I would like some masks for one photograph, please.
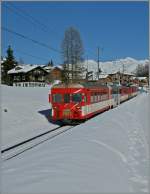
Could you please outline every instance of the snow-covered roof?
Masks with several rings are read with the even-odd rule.
[[[108,74],[100,74],[99,77],[101,79],[107,78],[108,76]]]
[[[64,68],[60,65],[56,66],[47,66],[41,67],[44,69],[48,71],[50,71],[57,68],[62,70]]]
[[[134,77],[134,79],[142,80],[147,79],[147,77]]]
[[[125,75],[127,75],[134,76],[135,74],[127,72],[122,73]]]
[[[134,76],[135,74],[128,72],[115,71],[113,71],[109,73],[110,75],[119,73],[125,75],[127,75]]]
[[[54,67],[50,66],[43,66],[45,67],[41,67],[46,70],[50,70]]]
[[[56,65],[58,66],[55,66],[51,69],[53,69],[57,68],[62,70],[64,68],[60,65]]]
[[[30,65],[19,65],[12,69],[8,71],[8,74],[21,73],[26,73],[40,66],[36,65],[32,65],[28,64]]]
[[[109,74],[116,74],[120,72],[118,71],[113,71],[109,72]]]

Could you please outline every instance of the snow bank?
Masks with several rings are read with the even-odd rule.
[[[2,118],[2,125],[1,123],[2,129],[1,133],[2,135],[2,148],[7,147],[38,134],[42,132],[44,132],[52,128],[56,127],[56,125],[54,125],[48,121],[48,117],[50,114],[50,105],[48,102],[48,95],[50,90],[50,86],[46,87],[31,87],[33,88],[25,87],[11,87],[2,85],[1,88],[1,102],[2,114],[1,112]]]
[[[96,192],[100,193],[105,192],[121,193],[126,192],[148,192],[149,147],[148,142],[148,94],[143,94],[123,104],[116,108],[99,115],[83,124],[79,125],[65,133],[60,135],[55,138],[40,145],[10,160],[4,162],[2,168],[2,192],[28,193],[77,193],[88,192],[92,193]]]

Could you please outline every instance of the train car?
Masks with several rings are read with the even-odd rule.
[[[134,86],[129,86],[115,85],[110,86],[112,87],[112,93],[114,100],[116,104],[116,105],[120,105],[119,104],[124,102],[134,97],[138,94],[138,87],[133,85]]]
[[[112,97],[112,88],[108,86],[102,86],[98,84],[88,82],[90,83],[86,83],[80,84],[76,83],[68,84],[69,85],[62,84],[54,85],[51,89],[51,93],[49,97],[49,102],[51,102],[52,106],[52,119],[55,120],[61,120],[65,121],[69,120],[74,121],[85,120],[89,118],[98,113],[102,112],[111,108],[115,105],[114,99]]]
[[[52,106],[52,119],[55,120],[66,121],[64,122],[73,121],[82,121],[87,119],[99,113],[109,109],[115,107],[121,103],[137,95],[137,87],[135,86],[129,86],[131,87],[123,86],[118,86],[114,85],[110,87],[105,85],[105,86],[95,82],[86,82],[88,83],[77,84],[79,83],[74,83],[66,85],[67,84],[60,84],[54,85],[51,89],[51,93],[49,96],[49,102],[51,102]]]
[[[138,94],[138,90],[137,86],[122,86],[120,89],[120,101],[121,103],[134,97]]]

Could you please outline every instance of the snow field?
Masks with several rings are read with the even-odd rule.
[[[50,87],[40,88],[33,88],[11,87],[2,85],[1,90],[1,104],[2,110],[1,114],[2,124],[1,123],[2,131],[1,130],[2,138],[2,147],[3,149],[10,146],[32,137],[36,135],[56,127],[57,126],[51,123],[50,123],[46,117],[47,116],[48,117],[50,113],[50,109],[51,107],[49,103],[48,102],[48,94],[50,90]],[[7,112],[3,111],[7,108]]]
[[[95,192],[149,192],[149,176],[148,172],[149,166],[149,121],[148,117],[149,113],[149,103],[148,94],[142,94],[122,104],[116,108],[108,111],[93,118],[82,124],[77,126],[66,132],[26,152],[25,152],[10,160],[3,162],[2,171],[2,192],[28,193],[39,193],[43,192],[54,193]],[[38,108],[35,110],[47,109],[47,105],[43,99],[45,99],[46,88],[41,90],[37,88],[34,93],[35,97],[31,98],[33,95],[33,90],[27,93],[30,97],[25,99],[30,101],[30,106]],[[40,127],[35,125],[34,121],[36,120],[37,116],[33,115],[33,128]],[[26,129],[25,134],[28,132],[28,125],[21,125],[22,129]],[[47,125],[47,121],[44,116],[44,120],[42,124]],[[38,106],[38,104],[42,99],[43,105]],[[41,119],[42,120],[40,115],[38,122],[40,126]],[[37,98],[35,92],[36,90],[39,95]],[[32,103],[30,99],[34,99],[34,103]],[[12,107],[11,102],[8,107]],[[13,95],[17,96],[17,92]],[[17,110],[22,110],[18,108]]]

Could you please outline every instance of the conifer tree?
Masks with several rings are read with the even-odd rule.
[[[54,64],[52,60],[52,58],[50,63],[53,68]]]
[[[1,65],[3,66],[2,77],[2,83],[10,85],[12,84],[12,82],[9,75],[8,76],[8,71],[14,68],[17,64],[17,62],[14,57],[13,52],[13,51],[10,45],[9,45],[7,50],[7,54],[6,59]]]

